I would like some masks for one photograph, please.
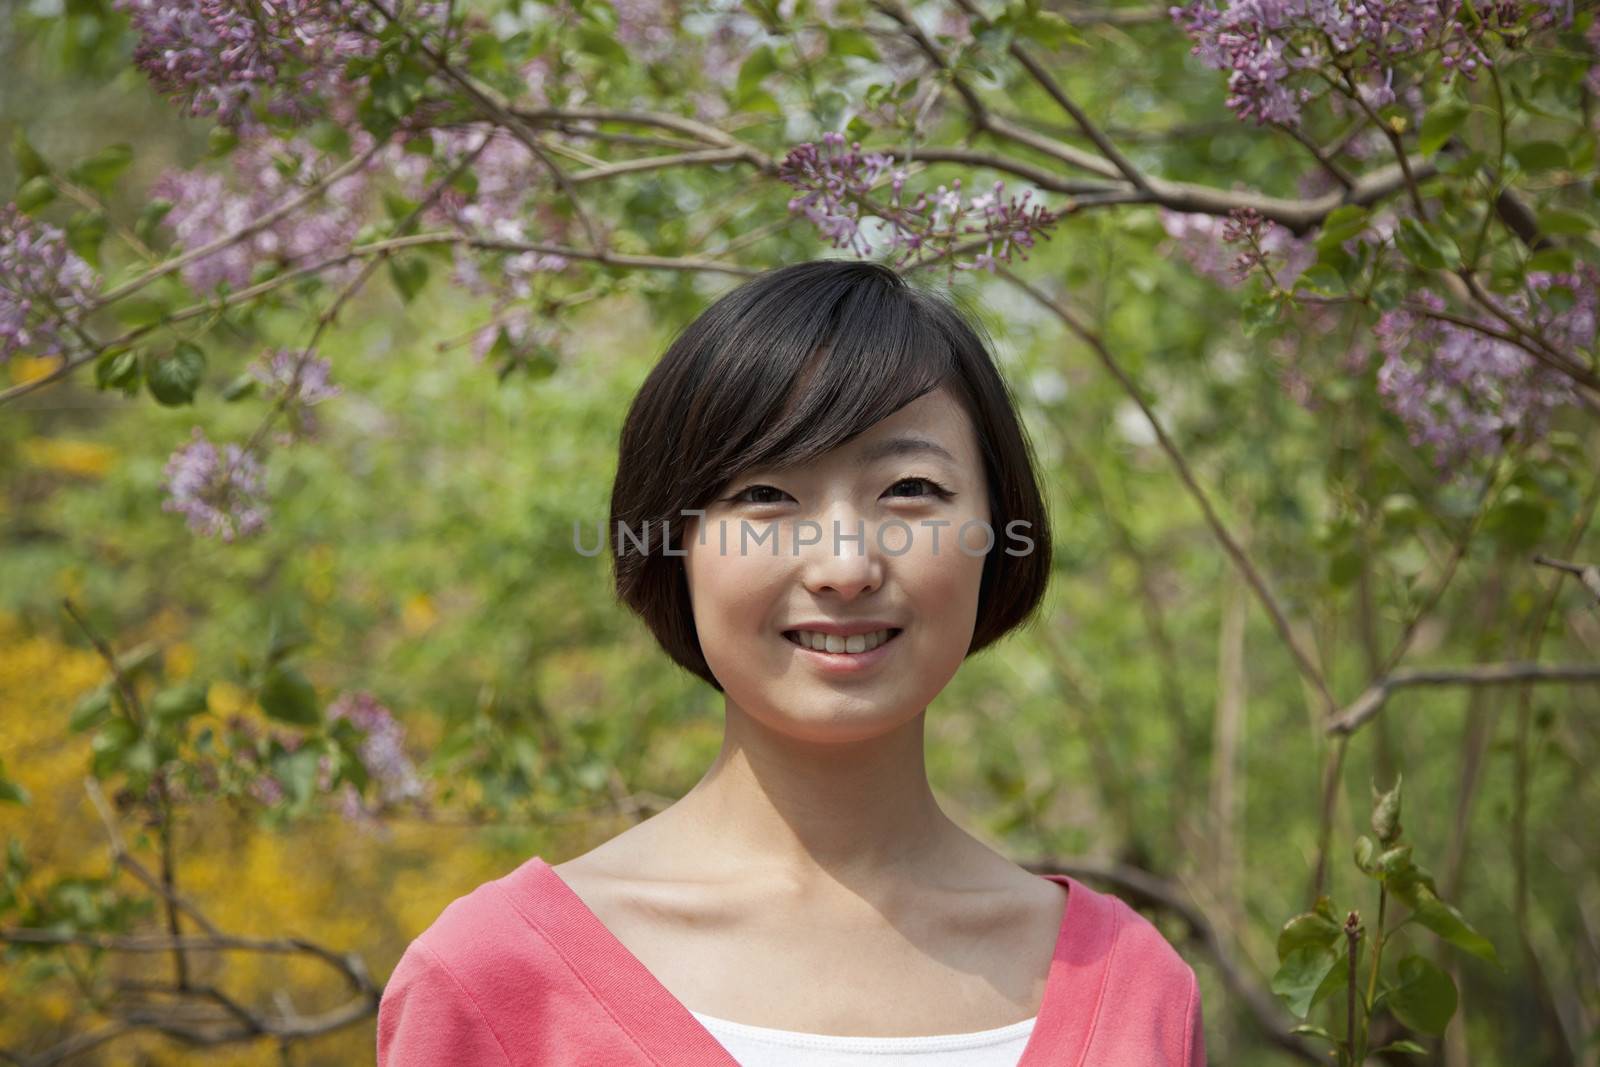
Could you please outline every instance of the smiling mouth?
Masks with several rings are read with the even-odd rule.
[[[783,636],[792,643],[813,651],[850,655],[865,653],[877,648],[897,637],[903,630],[899,628],[889,628],[871,633],[846,637],[824,634],[815,631],[795,630],[785,631]]]

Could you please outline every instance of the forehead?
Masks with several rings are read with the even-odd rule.
[[[912,401],[877,423],[843,446],[870,449],[887,439],[908,435],[930,438],[955,453],[958,445],[969,453],[974,452],[975,434],[971,419],[964,408],[948,388],[940,387]]]

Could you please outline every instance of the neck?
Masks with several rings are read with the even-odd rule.
[[[924,711],[885,733],[857,741],[824,743],[802,740],[770,729],[729,700],[722,748],[712,766],[672,810],[685,819],[678,825],[703,828],[703,860],[734,873],[773,875],[794,886],[822,886],[831,881],[851,886],[907,879],[923,880],[937,871],[968,838],[942,811],[927,780],[924,752]]]

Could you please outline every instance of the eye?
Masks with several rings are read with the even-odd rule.
[[[912,498],[931,495],[943,499],[948,499],[954,496],[953,492],[931,479],[923,477],[908,477],[900,480],[890,487],[889,495],[905,498]],[[909,486],[918,491],[907,494],[898,494],[894,491],[904,486]]]
[[[772,493],[781,496],[787,496],[787,494],[771,486],[762,484],[755,484],[747,487],[727,498],[729,503],[771,504],[780,503],[780,500],[770,499],[746,499],[747,494]]]

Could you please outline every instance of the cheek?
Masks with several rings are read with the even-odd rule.
[[[703,650],[710,661],[717,648],[725,645],[728,638],[757,639],[768,622],[767,617],[784,561],[759,552],[741,554],[731,545],[727,555],[721,554],[713,535],[705,546],[690,544],[685,560],[692,607]]]
[[[940,643],[958,645],[964,651],[973,631],[985,556],[964,553],[951,539],[941,536],[938,553],[926,552],[909,553],[899,561],[902,583],[913,602],[917,618],[931,634],[937,634]],[[971,534],[973,551],[982,546],[982,538],[975,529]]]

